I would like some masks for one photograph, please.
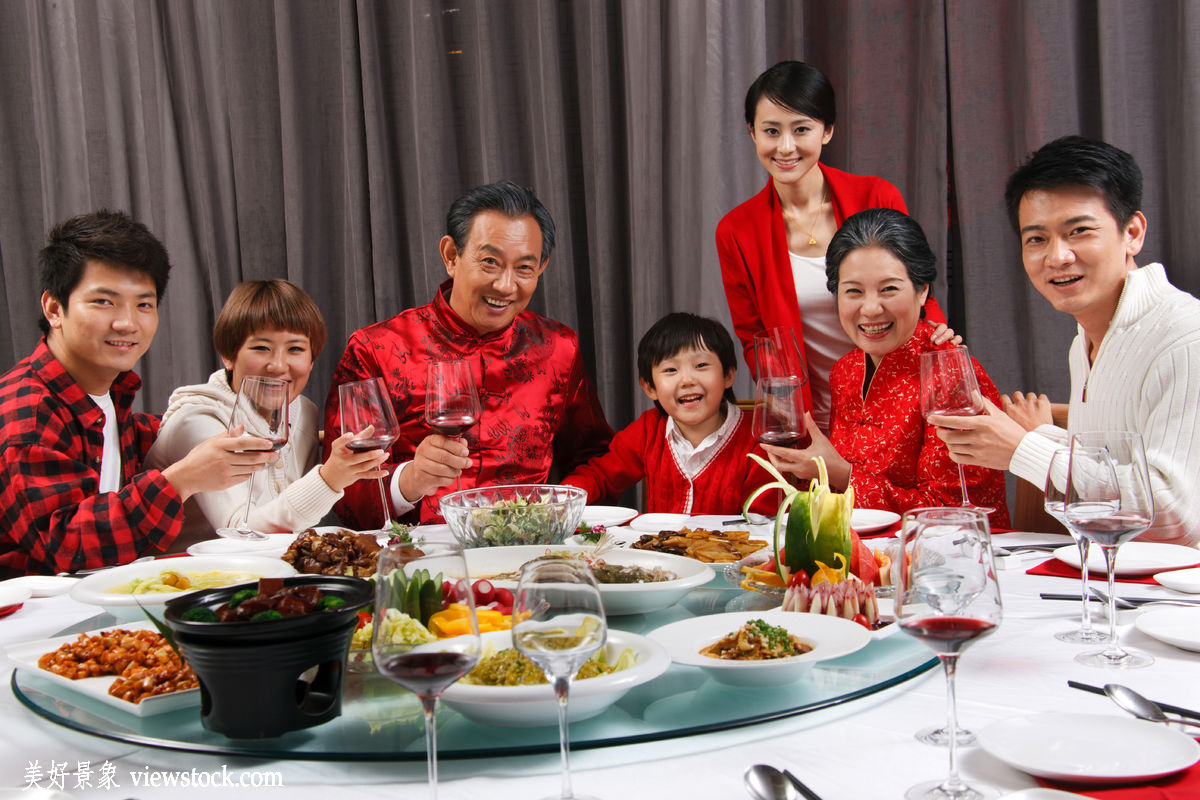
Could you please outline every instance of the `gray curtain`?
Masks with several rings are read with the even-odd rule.
[[[744,91],[760,70],[783,58],[807,59],[828,73],[838,91],[839,123],[823,160],[847,170],[884,176],[898,186],[947,266],[936,295],[1003,391],[1030,389],[1066,396],[1065,350],[1073,328],[1028,286],[1002,205],[1003,181],[1016,163],[1045,140],[1073,131],[1107,139],[1135,153],[1146,174],[1149,237],[1143,261],[1163,260],[1178,286],[1200,292],[1197,168],[1199,10],[1191,1],[848,0],[836,3],[771,0],[552,1],[548,0],[417,0],[394,2],[307,0],[12,0],[0,4],[0,272],[8,313],[0,344],[6,366],[24,356],[37,340],[35,256],[47,227],[71,214],[106,206],[127,209],[164,239],[175,263],[158,336],[142,366],[145,408],[160,412],[173,386],[202,381],[217,363],[209,341],[212,319],[231,288],[243,279],[282,276],[301,284],[322,306],[331,335],[306,392],[320,404],[349,332],[429,299],[445,273],[435,250],[449,201],[470,186],[507,177],[534,187],[558,221],[561,241],[531,307],[579,330],[611,422],[620,427],[647,406],[634,381],[633,353],[642,331],[668,310],[687,309],[729,320],[712,238],[718,219],[766,182],[741,119]]]

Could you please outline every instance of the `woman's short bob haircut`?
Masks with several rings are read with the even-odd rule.
[[[306,335],[309,339],[313,358],[319,355],[326,341],[326,328],[321,312],[311,298],[295,284],[283,279],[244,281],[232,291],[216,320],[213,332],[213,344],[218,354],[225,359],[235,360],[238,352],[250,336],[260,331],[284,331]]]
[[[828,128],[834,126],[836,119],[835,93],[831,83],[821,71],[806,63],[798,61],[784,61],[776,64],[758,76],[748,90],[745,101],[745,117],[747,125],[753,127],[759,102],[764,97],[781,106],[819,121]]]
[[[911,281],[917,290],[930,285],[937,277],[936,259],[920,226],[911,216],[893,209],[875,208],[862,211],[847,218],[832,238],[827,250],[826,259],[827,289],[836,296],[841,262],[853,251],[864,248],[880,248],[890,253],[903,263]]]

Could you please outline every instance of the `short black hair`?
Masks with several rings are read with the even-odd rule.
[[[1054,140],[1034,152],[1025,163],[1018,167],[1008,179],[1005,194],[1007,210],[1014,229],[1019,231],[1019,205],[1024,195],[1032,191],[1049,190],[1072,186],[1084,186],[1096,189],[1104,196],[1106,206],[1120,227],[1124,227],[1142,205],[1143,179],[1140,168],[1130,154],[1108,143],[1071,134]]]
[[[477,186],[456,199],[449,209],[446,221],[447,235],[451,237],[460,253],[465,248],[475,216],[486,211],[498,211],[513,219],[531,215],[539,226],[542,240],[541,263],[545,263],[550,256],[555,243],[555,224],[549,212],[537,198],[531,188],[520,186],[508,180]]]
[[[51,228],[47,235],[47,242],[39,253],[39,289],[52,297],[66,309],[70,295],[79,284],[86,264],[90,260],[149,275],[155,284],[157,297],[160,302],[168,282],[170,264],[166,248],[142,223],[134,221],[126,212],[103,209],[73,217]],[[43,333],[49,333],[50,327],[45,317],[39,317],[39,326]]]
[[[717,320],[686,312],[672,312],[661,318],[648,329],[639,342],[637,354],[637,365],[639,378],[650,386],[654,386],[653,371],[655,366],[689,348],[709,350],[715,353],[721,365],[723,375],[736,368],[736,353],[732,339],[724,326]],[[730,386],[724,393],[724,401],[736,403],[736,396]],[[666,412],[656,400],[655,404],[659,411]]]
[[[749,88],[745,101],[745,117],[747,125],[753,126],[759,101],[764,97],[779,105],[822,122],[827,127],[832,127],[836,120],[836,106],[834,89],[826,76],[818,69],[804,62],[788,60],[777,63],[759,75]]]
[[[850,253],[861,248],[876,247],[887,251],[903,263],[910,279],[916,289],[931,285],[937,276],[936,258],[920,225],[909,215],[894,209],[874,208],[859,212],[847,218],[831,240],[826,253],[827,289],[836,296],[841,263]]]

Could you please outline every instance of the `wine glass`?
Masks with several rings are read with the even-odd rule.
[[[267,451],[278,451],[287,443],[289,431],[289,407],[290,403],[288,383],[281,379],[259,376],[247,376],[242,379],[233,407],[228,428],[230,433],[239,427],[243,429],[242,436],[265,439],[271,443]],[[268,538],[262,533],[252,529],[249,520],[253,505],[255,473],[251,472],[247,480],[247,502],[242,520],[236,528],[219,528],[216,532],[223,537],[252,541],[264,541]]]
[[[1065,493],[1069,468],[1070,448],[1060,448],[1053,452],[1044,488],[1044,507],[1046,512],[1065,526],[1077,545],[1080,555],[1082,582],[1081,587],[1082,607],[1080,628],[1073,630],[1056,633],[1054,638],[1071,643],[1097,643],[1107,641],[1108,635],[1093,628],[1091,623],[1088,561],[1090,540],[1067,523],[1065,512]]]
[[[606,641],[606,620],[598,588],[591,570],[587,565],[564,560],[528,562],[522,570],[513,609],[513,642],[516,649],[537,664],[551,682],[557,699],[562,769],[561,794],[547,800],[591,800],[583,796],[573,794],[570,776],[567,707],[571,679],[579,669]]]
[[[785,328],[774,328],[764,334],[757,334],[754,339],[754,351],[757,374],[753,424],[754,437],[761,443],[784,447],[808,447],[811,443],[804,420],[805,409],[803,388],[807,380],[807,373],[792,331]]]
[[[901,559],[906,557],[909,563],[896,570],[895,615],[901,630],[923,642],[934,651],[945,669],[947,688],[947,730],[958,730],[954,676],[959,656],[966,645],[994,631],[1002,619],[1002,604],[995,569],[986,514],[978,508],[922,508],[913,516],[911,525],[902,531]],[[957,736],[948,736],[949,772],[945,779],[925,782],[911,787],[904,796],[910,800],[978,800],[996,795],[989,787],[970,787],[957,774]]]
[[[479,660],[481,643],[470,582],[462,549],[455,543],[424,542],[418,547],[408,543],[396,543],[383,548],[379,553],[376,580],[376,623],[373,630],[372,653],[375,667],[383,676],[415,693],[424,709],[428,779],[431,799],[437,796],[437,751],[435,714],[438,700],[444,690],[472,669]],[[419,608],[424,602],[413,595],[423,595],[420,582],[427,581],[435,587],[437,610],[441,608],[443,579],[449,582],[444,601],[467,607],[468,633],[427,642],[395,641],[396,631],[408,631],[409,626],[383,625],[382,621],[390,615],[425,616]]]
[[[355,438],[346,445],[352,452],[364,452],[378,449],[387,450],[399,435],[399,427],[383,378],[374,377],[339,385],[339,407],[341,431],[355,433]],[[381,531],[385,534],[391,534],[392,528],[389,502],[383,478],[379,477],[378,482],[384,519]]]
[[[1120,646],[1116,629],[1115,567],[1119,546],[1146,530],[1154,519],[1154,508],[1144,447],[1140,433],[1122,432],[1079,432],[1072,437],[1065,503],[1066,524],[1079,532],[1101,548],[1104,554],[1108,576],[1110,626],[1107,648],[1078,654],[1076,660],[1086,665],[1124,669],[1148,666],[1155,661],[1149,654],[1126,651]]]
[[[931,415],[954,416],[973,416],[981,414],[984,410],[972,361],[965,345],[923,352],[920,356],[920,387],[922,414],[927,420]],[[969,498],[963,465],[958,464],[962,500],[961,507],[979,509],[989,514],[996,509],[975,505]]]
[[[425,420],[427,425],[437,433],[450,437],[461,437],[471,427],[477,423],[481,412],[480,402],[469,360],[458,359],[449,361],[432,361],[428,363],[425,408]],[[456,474],[453,491],[458,491],[460,483]]]

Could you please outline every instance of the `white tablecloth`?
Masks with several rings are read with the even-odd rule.
[[[584,751],[572,754],[575,791],[610,800],[669,795],[691,799],[748,797],[741,782],[744,768],[759,761],[790,769],[826,800],[900,797],[911,784],[945,775],[947,751],[915,742],[914,730],[945,720],[944,673],[939,669],[893,689],[824,711],[727,732],[652,743]],[[426,798],[424,764],[267,761],[189,754],[126,745],[72,732],[34,715],[15,699],[9,686],[12,664],[0,656],[4,685],[0,692],[0,788],[0,795],[32,800],[39,793],[25,788],[33,779],[48,788],[52,763],[67,764],[61,784],[66,796],[93,798],[172,798],[250,796],[249,789],[147,786],[148,781],[178,780],[184,772],[207,785],[214,779],[278,784],[253,790],[254,797],[323,798]],[[1200,709],[1200,654],[1180,650],[1148,638],[1124,621],[1121,641],[1155,655],[1156,663],[1149,668],[1124,672],[1085,667],[1072,660],[1081,647],[1058,642],[1051,634],[1076,624],[1079,604],[1039,600],[1039,591],[1078,592],[1077,580],[1027,576],[1024,569],[1037,563],[1037,556],[1008,561],[1000,575],[1006,614],[999,631],[968,648],[957,671],[960,723],[977,731],[1000,719],[1046,711],[1123,714],[1106,698],[1067,688],[1068,678],[1094,684],[1123,682],[1155,699]],[[558,755],[441,762],[439,796],[447,800],[514,800],[559,795]],[[9,618],[0,620],[0,646],[43,637],[94,615],[97,610],[62,597],[34,599]],[[960,749],[961,773],[1007,791],[1036,785],[1032,778],[1001,763],[976,747]],[[1124,586],[1126,595],[1173,594],[1159,586]],[[101,766],[108,761],[116,786],[101,785]],[[74,774],[81,761],[90,764],[91,776]]]

